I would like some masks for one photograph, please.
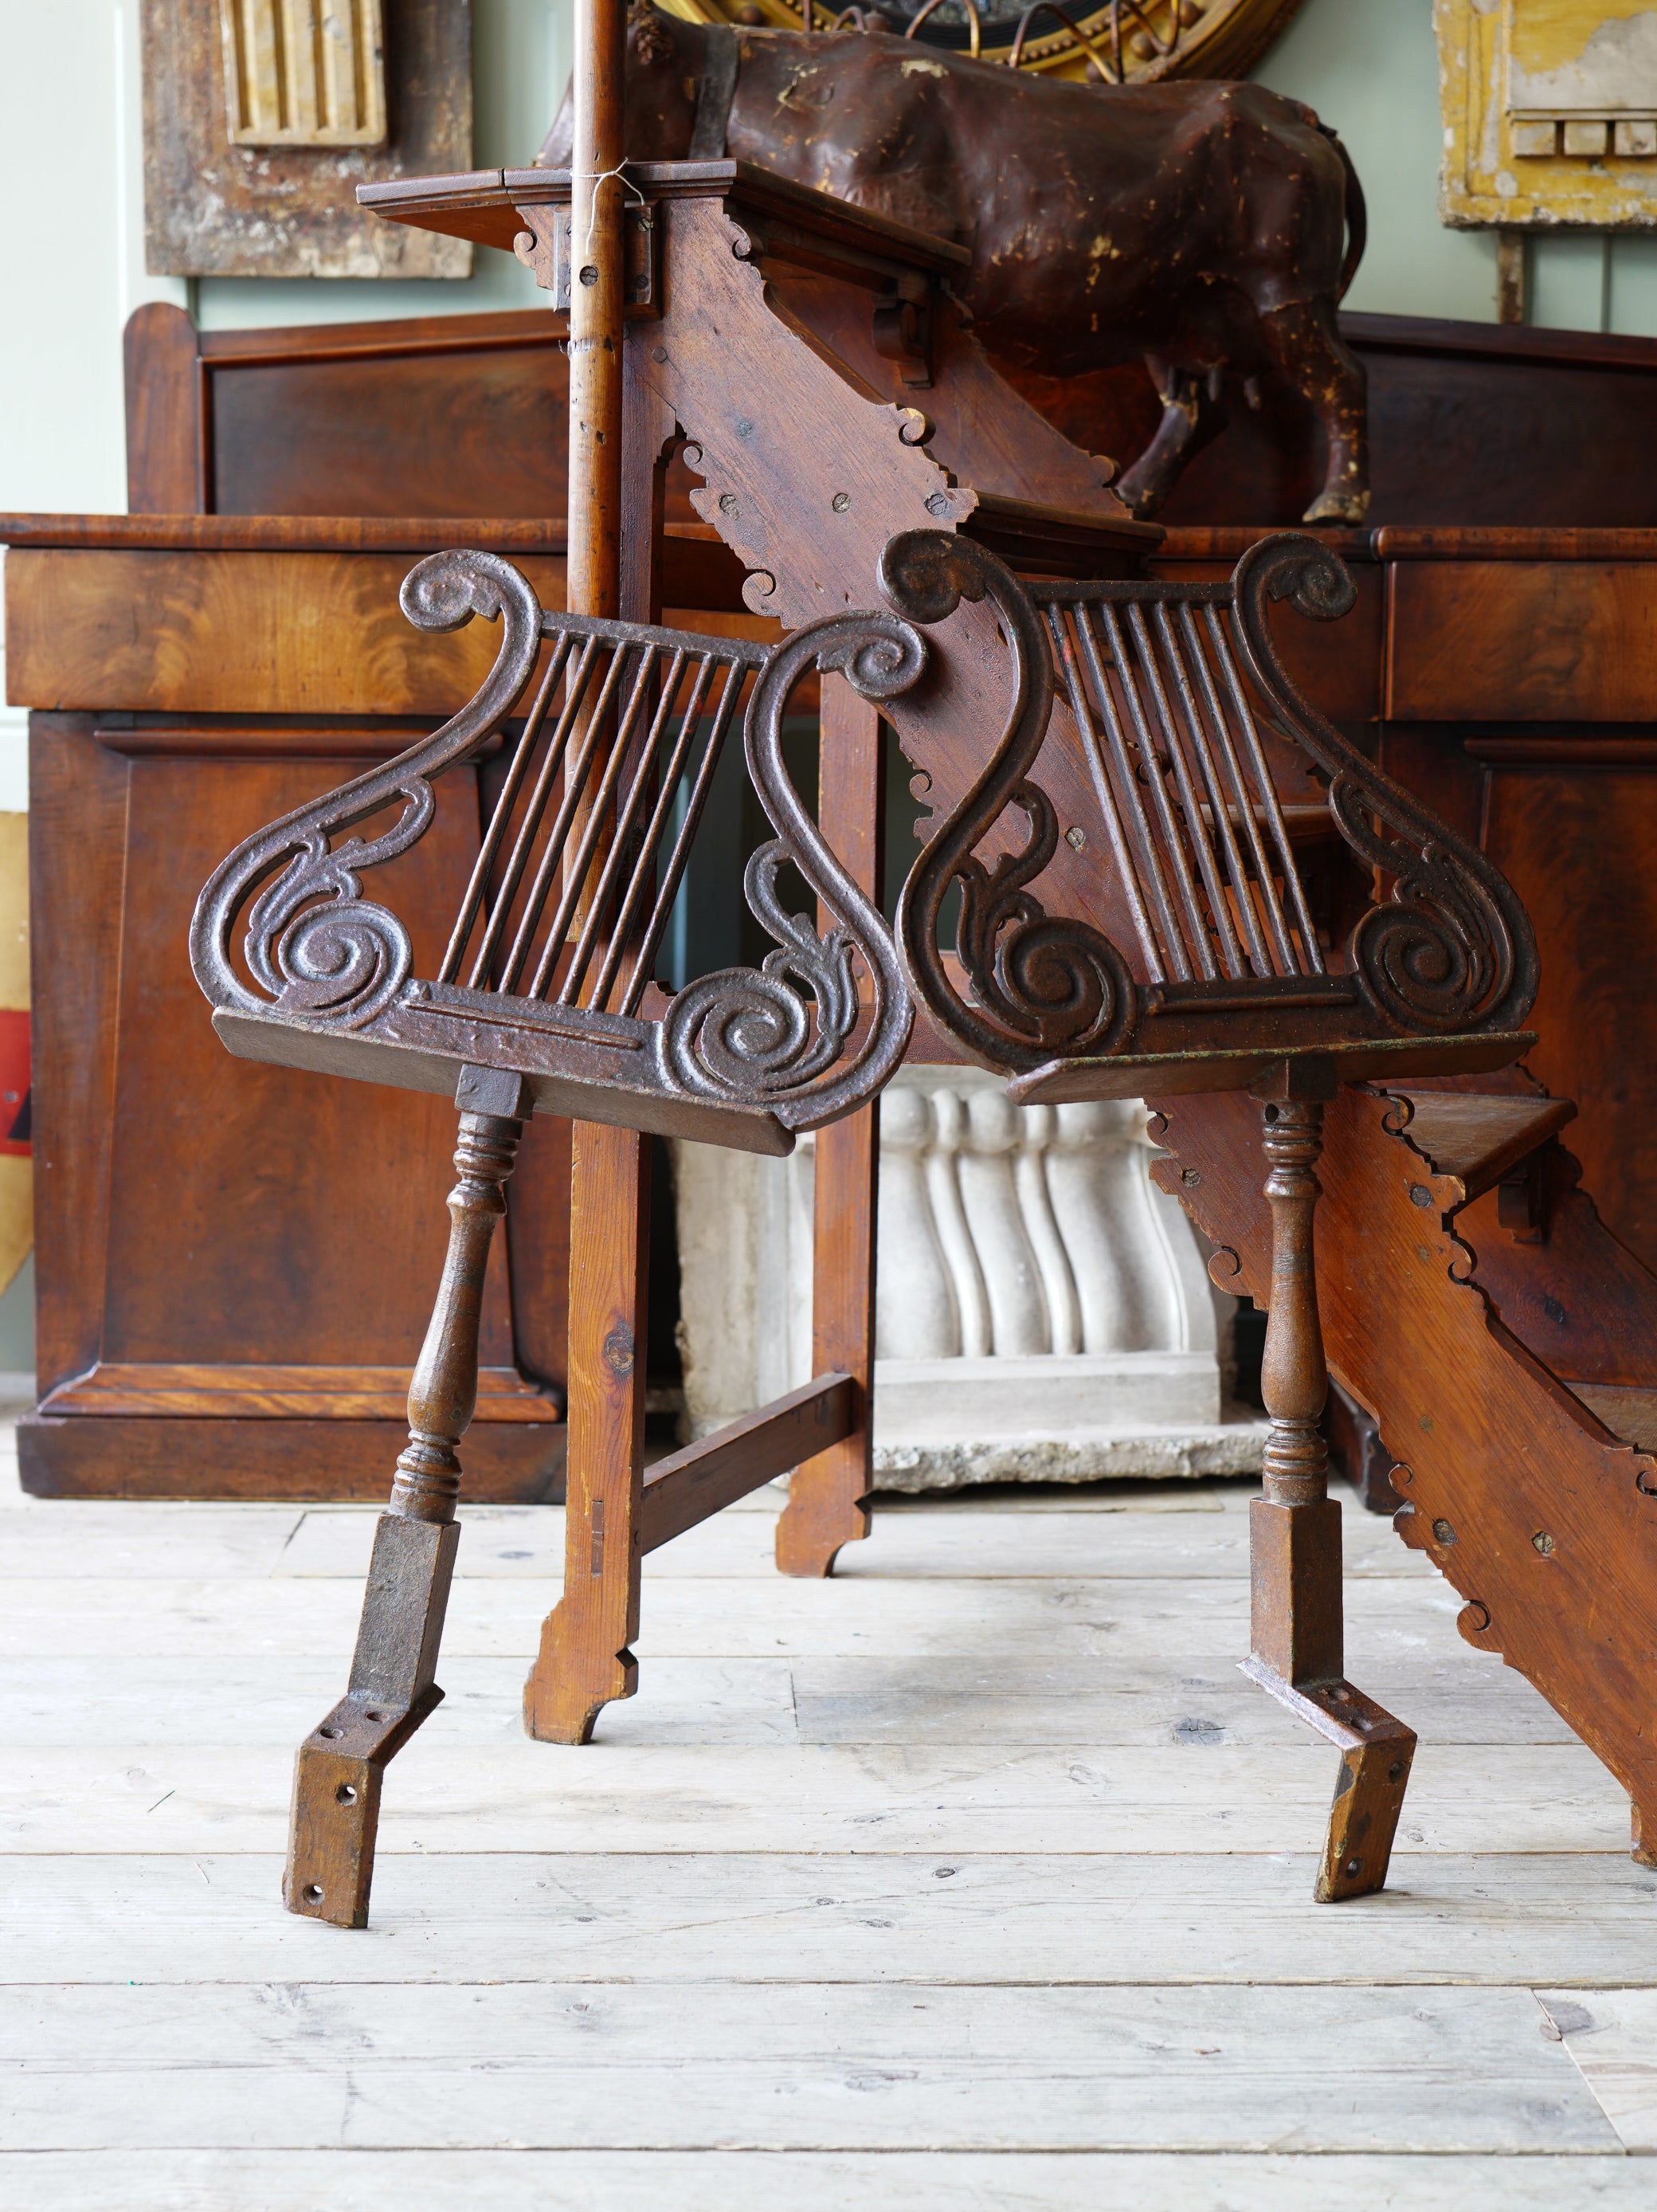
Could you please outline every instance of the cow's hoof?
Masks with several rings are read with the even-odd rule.
[[[1305,513],[1302,520],[1309,525],[1320,523],[1356,525],[1364,521],[1370,502],[1371,492],[1367,489],[1360,491],[1325,492]]]
[[[1131,472],[1117,479],[1110,488],[1136,520],[1150,520],[1164,502],[1167,494],[1165,489],[1136,481]]]

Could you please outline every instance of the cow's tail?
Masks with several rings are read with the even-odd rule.
[[[1362,186],[1349,152],[1332,127],[1320,122],[1317,127],[1331,143],[1342,164],[1344,175],[1344,210],[1347,241],[1338,279],[1337,299],[1344,299],[1360,264],[1367,242],[1367,207]]]

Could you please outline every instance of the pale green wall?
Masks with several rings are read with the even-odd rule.
[[[1438,170],[1442,142],[1431,0],[1305,0],[1300,13],[1254,72],[1259,82],[1308,103],[1340,132],[1353,157],[1365,191],[1369,224],[1369,248],[1345,304],[1357,311],[1490,321],[1496,313],[1494,234],[1448,229],[1437,220]],[[1534,238],[1530,247],[1531,322],[1557,327],[1657,335],[1657,237],[1578,232]]]

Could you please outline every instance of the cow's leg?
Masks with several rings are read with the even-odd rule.
[[[1146,363],[1162,403],[1162,417],[1152,442],[1113,487],[1136,518],[1146,519],[1159,512],[1188,462],[1226,427],[1229,417],[1221,395],[1219,376],[1186,369],[1149,356]]]
[[[1366,421],[1366,375],[1363,365],[1341,338],[1332,310],[1323,302],[1309,301],[1260,312],[1261,330],[1276,362],[1316,410],[1327,434],[1328,460],[1324,486],[1302,519],[1308,522],[1356,524],[1364,520],[1370,501]]]

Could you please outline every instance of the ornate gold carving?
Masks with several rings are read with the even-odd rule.
[[[993,63],[1092,81],[1149,82],[1171,77],[1243,76],[1296,12],[1302,0],[1047,0],[1036,9],[1026,0],[883,0],[883,4],[835,5],[835,0],[659,0],[666,10],[694,21],[732,23],[743,27],[825,31],[863,20],[901,33],[909,25],[918,42],[950,46]]]

